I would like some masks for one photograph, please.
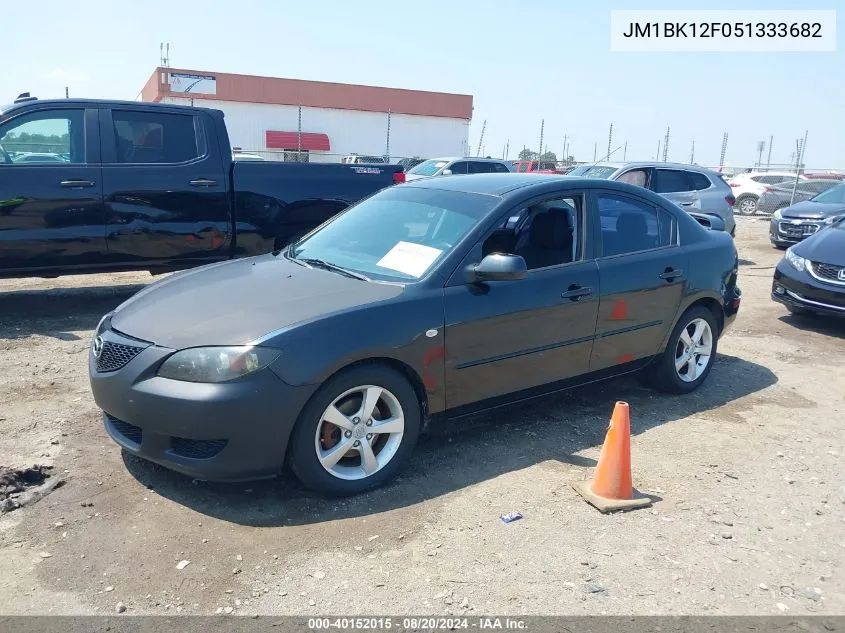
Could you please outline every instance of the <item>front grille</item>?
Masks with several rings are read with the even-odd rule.
[[[815,262],[811,263],[814,272],[818,277],[833,281],[843,281],[843,279],[839,277],[841,271],[845,270],[845,267]]]
[[[194,459],[209,459],[220,453],[225,447],[228,441],[224,439],[212,440],[195,440],[173,437],[171,444],[171,451],[175,454],[184,457]]]
[[[816,223],[809,223],[793,224],[789,222],[779,222],[779,231],[783,236],[794,238],[803,238],[811,235],[819,231],[820,225]]]
[[[141,428],[122,421],[107,414],[106,415],[107,419],[114,431],[130,442],[141,445],[143,432]]]
[[[109,372],[118,370],[125,365],[146,348],[136,346],[128,345],[105,341],[102,346],[102,350],[96,362],[97,371],[102,372]]]

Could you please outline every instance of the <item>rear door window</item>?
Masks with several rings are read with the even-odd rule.
[[[696,172],[685,172],[690,182],[693,190],[702,190],[709,189],[712,185],[710,179],[704,174]]]
[[[447,168],[454,174],[468,174],[468,161],[457,161]]]
[[[113,110],[112,114],[117,154],[116,163],[145,164],[176,164],[189,162],[205,155],[207,150],[205,134],[199,118],[189,114],[178,114],[161,112]]]
[[[655,181],[654,190],[658,193],[671,193],[692,191],[691,185],[683,171],[668,169],[655,169]]]

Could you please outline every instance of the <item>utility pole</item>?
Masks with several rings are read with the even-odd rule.
[[[689,163],[690,165],[694,164],[695,143],[694,139],[691,143],[691,150]]]
[[[611,122],[609,128],[607,154],[605,155],[609,158],[609,157],[611,153],[612,142],[613,130],[613,125]]]
[[[302,142],[302,107],[299,103],[298,110],[298,120],[297,149],[297,162],[301,162]]]
[[[509,138],[506,143],[504,152],[503,159],[507,160],[508,159],[509,151],[509,147],[510,143]]]
[[[385,159],[389,161],[390,155],[390,137],[392,112],[389,108],[387,115],[386,145],[386,155]]]
[[[626,140],[624,144],[623,155],[623,161],[627,160],[626,159],[627,151],[627,142]]]
[[[757,167],[759,170],[762,166],[762,154],[765,149],[766,142],[763,140],[757,142],[758,159],[757,163]]]
[[[658,161],[660,157],[660,154],[661,142],[659,138],[657,145],[657,151],[655,156],[655,160]]]
[[[594,164],[596,162],[597,154],[597,142],[594,142],[594,153],[593,160]]]
[[[663,162],[667,162],[668,151],[670,135],[670,129],[668,126],[665,136],[663,151]]]
[[[773,135],[770,135],[770,138],[768,148],[768,152],[767,165],[766,170],[769,171],[771,163],[771,158],[773,139]]]
[[[723,135],[722,148],[721,146],[720,163],[719,161],[720,168],[724,166],[725,159],[728,140],[728,134],[726,131]]]
[[[539,149],[539,153],[542,154],[543,148],[544,126],[544,119],[541,119],[540,138]]]
[[[791,206],[794,202],[794,200],[798,182],[800,173],[802,169],[804,161],[804,156],[808,132],[806,129],[803,141],[799,140],[796,141],[797,147],[796,173],[790,202]]]
[[[477,156],[478,158],[481,154],[482,148],[482,144],[483,142],[486,129],[486,118],[483,122],[481,133],[477,150]]]

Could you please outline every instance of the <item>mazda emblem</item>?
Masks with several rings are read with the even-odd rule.
[[[96,336],[93,341],[92,346],[92,350],[95,358],[99,358],[102,352],[104,343],[101,336]]]

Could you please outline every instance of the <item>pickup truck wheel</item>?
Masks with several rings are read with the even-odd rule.
[[[734,210],[741,215],[753,215],[757,212],[758,202],[758,197],[750,194],[739,196],[734,206]]]
[[[713,314],[707,307],[695,306],[686,311],[678,321],[669,339],[666,349],[654,365],[648,371],[649,382],[657,389],[674,394],[684,394],[694,391],[705,381],[712,367],[717,350],[718,336],[718,324]]]
[[[297,478],[306,486],[328,496],[348,496],[376,488],[394,477],[406,462],[417,440],[421,424],[421,405],[413,387],[401,374],[386,366],[374,364],[354,367],[331,378],[320,388],[302,410],[293,432],[288,451],[290,466]]]

